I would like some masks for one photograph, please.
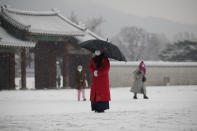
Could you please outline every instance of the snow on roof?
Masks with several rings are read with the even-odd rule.
[[[189,67],[193,66],[197,66],[197,62],[172,62],[156,61],[144,61],[145,65],[148,66],[161,66],[159,67],[165,66],[169,66],[176,67],[179,66],[177,67],[187,66],[191,66]],[[110,65],[113,66],[138,66],[140,63],[140,61],[134,61],[126,62],[114,61],[110,61]]]
[[[2,29],[4,28],[0,26],[0,46],[9,47],[33,47],[31,48],[35,47],[36,43],[34,42],[32,42],[20,40],[12,36],[8,33],[7,33],[5,29]]]
[[[9,8],[5,6],[2,6],[1,16],[11,24],[16,27],[20,29],[23,29],[29,32],[39,34],[59,35],[74,36],[83,36],[84,34],[84,28],[80,27],[61,15],[58,10],[53,10],[49,12],[43,12],[29,11],[25,11],[13,9]]]
[[[106,40],[101,37],[97,35],[85,27],[84,26],[80,26],[72,22],[72,21],[60,14],[60,11],[56,9],[52,9],[52,11],[43,12],[33,11],[26,11],[15,9],[9,8],[6,6],[2,6],[1,15],[3,18],[11,24],[18,28],[22,30],[25,30],[32,33],[43,35],[48,35],[69,36],[73,36],[81,42],[87,41],[88,40],[95,39]]]
[[[85,31],[85,35],[83,36],[76,36],[76,40],[77,39],[81,42],[79,43],[89,40],[96,39],[105,40],[103,38],[97,35],[88,29],[86,30]]]

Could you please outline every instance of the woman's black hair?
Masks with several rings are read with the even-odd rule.
[[[104,53],[101,53],[101,55],[97,56],[96,55],[93,59],[96,64],[97,69],[99,69],[102,65],[102,61],[104,57],[105,59],[105,57]]]

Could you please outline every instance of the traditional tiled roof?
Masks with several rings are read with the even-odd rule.
[[[44,35],[64,36],[73,36],[81,42],[92,39],[98,39],[105,40],[91,31],[82,26],[80,26],[74,23],[70,20],[62,15],[60,13],[57,9],[52,9],[52,11],[45,12],[31,11],[26,11],[14,9],[10,8],[6,6],[2,6],[1,9],[1,16],[8,22],[17,28],[21,30],[24,30],[33,34]]]
[[[3,47],[1,46],[6,47],[28,47],[32,48],[35,47],[36,43],[34,42],[32,42],[20,40],[12,36],[8,33],[6,31],[1,25],[0,27],[0,47]]]
[[[1,16],[8,22],[17,28],[35,34],[51,35],[66,36],[83,36],[84,34],[84,28],[81,27],[72,22],[68,19],[62,16],[57,10],[53,10],[49,12],[44,12],[26,11],[18,10],[9,8],[5,6],[2,6],[1,9]]]

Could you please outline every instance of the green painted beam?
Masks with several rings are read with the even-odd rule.
[[[16,51],[16,49],[11,47],[0,47],[0,52],[9,53],[15,53]]]

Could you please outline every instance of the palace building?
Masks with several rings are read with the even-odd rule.
[[[77,64],[82,64],[84,67],[84,69],[87,73],[88,80],[90,81],[90,75],[88,72],[88,68],[89,60],[91,56],[90,52],[84,49],[80,48],[79,43],[91,39],[103,39],[98,36],[83,26],[78,25],[74,23],[59,13],[61,12],[56,9],[51,9],[53,10],[45,12],[31,11],[27,11],[15,9],[9,7],[5,5],[1,7],[0,18],[0,84],[0,89],[15,89],[15,85],[14,81],[15,77],[15,53],[17,49],[21,52],[21,72],[22,88],[25,89],[26,87],[26,50],[33,47],[35,62],[34,60],[35,74],[35,89],[43,89],[45,88],[52,89],[56,88],[57,66],[57,59],[60,59],[62,62],[62,68],[61,72],[63,76],[63,88],[74,87],[74,80],[73,75],[76,70]]]

